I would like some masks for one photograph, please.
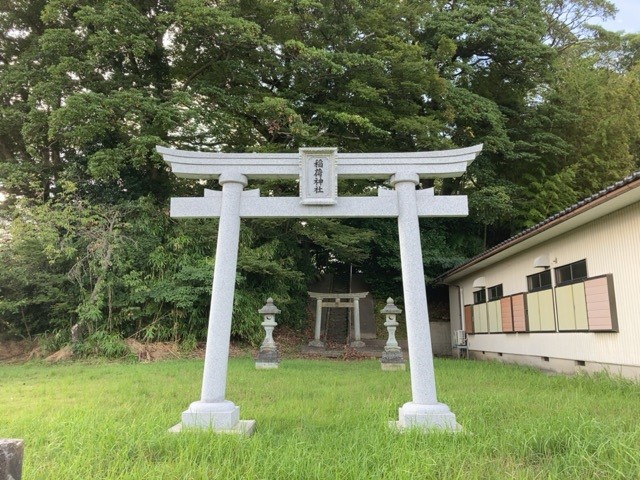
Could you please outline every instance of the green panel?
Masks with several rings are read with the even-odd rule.
[[[529,323],[529,331],[540,331],[541,328],[540,323],[539,298],[539,291],[534,293],[527,293],[527,303]]]
[[[540,326],[542,331],[555,331],[555,320],[553,302],[553,295],[551,289],[538,292],[539,296],[540,316]]]
[[[494,333],[502,331],[502,321],[500,301],[499,300],[487,303],[488,315],[489,331]]]
[[[479,310],[480,310],[481,324],[484,332],[488,332],[489,331],[488,326],[488,317],[487,313],[486,304],[483,304]]]
[[[488,333],[487,309],[486,304],[479,304],[473,306],[473,313],[475,333]]]
[[[575,319],[576,330],[588,330],[588,319],[585,290],[585,285],[583,282],[571,285],[572,288]]]
[[[473,313],[472,317],[473,321],[473,327],[474,333],[482,333],[480,322],[479,314],[477,305],[473,305],[472,308]]]
[[[556,296],[558,315],[558,325],[560,331],[571,331],[576,329],[576,324],[574,308],[573,293],[573,285],[566,285],[568,286],[556,287]]]

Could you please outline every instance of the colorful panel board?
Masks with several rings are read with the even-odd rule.
[[[473,312],[473,310],[472,305],[465,305],[464,308],[464,318],[465,330],[468,334],[470,333],[474,333]]]
[[[502,325],[502,332],[514,332],[513,323],[512,301],[512,297],[506,297],[501,299],[500,298],[500,302]]]
[[[487,303],[489,330],[492,333],[502,332],[501,306],[500,300],[496,300]]]
[[[525,294],[519,294],[511,297],[512,308],[513,316],[513,330],[516,332],[527,332],[526,310],[525,299]]]
[[[473,306],[473,311],[474,333],[488,333],[488,318],[486,304],[478,304]]]
[[[585,292],[589,330],[594,331],[618,331],[615,297],[613,286],[613,279],[611,275],[593,278],[585,281]]]

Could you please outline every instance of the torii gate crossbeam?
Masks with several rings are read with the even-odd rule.
[[[435,196],[432,189],[415,191],[421,178],[455,177],[462,175],[481,150],[482,144],[472,147],[445,151],[402,153],[338,154],[336,148],[318,148],[300,149],[300,154],[235,154],[190,152],[156,147],[178,177],[205,179],[217,178],[223,191],[206,190],[203,198],[172,198],[170,216],[184,218],[219,218],[219,225],[201,398],[191,404],[182,415],[182,424],[175,427],[209,428],[218,431],[243,431],[250,434],[254,421],[239,421],[239,407],[225,398],[230,333],[241,218],[282,217],[325,217],[340,218],[363,217],[397,217],[411,378],[412,400],[400,407],[397,425],[402,428],[407,427],[457,429],[455,416],[446,405],[437,402],[418,217],[463,216],[468,214],[466,196]],[[300,178],[300,198],[260,197],[258,190],[244,190],[251,178]],[[338,197],[337,192],[337,176],[348,178],[387,178],[394,190],[379,189],[377,197]]]

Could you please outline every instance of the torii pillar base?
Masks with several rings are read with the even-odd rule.
[[[186,411],[182,412],[182,422],[169,429],[170,432],[176,433],[187,430],[207,430],[214,431],[218,433],[225,433],[240,434],[250,436],[255,428],[255,420],[239,420],[239,413],[240,408],[230,401],[226,401],[212,403],[199,401],[193,402]]]
[[[447,405],[440,403],[432,405],[426,405],[416,404],[409,402],[399,408],[399,420],[390,422],[390,426],[399,430],[413,429],[417,429],[428,432],[435,431],[458,432],[463,429],[456,421],[455,414],[450,411]]]

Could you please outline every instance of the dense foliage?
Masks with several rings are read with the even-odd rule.
[[[216,221],[175,221],[168,218],[168,198],[173,195],[201,195],[203,188],[217,185],[174,179],[155,150],[156,145],[215,151],[294,151],[303,146],[335,146],[347,152],[433,150],[484,143],[484,151],[463,178],[423,183],[444,194],[469,194],[471,216],[467,219],[422,221],[426,275],[431,279],[471,255],[638,168],[640,119],[640,36],[615,34],[589,25],[591,18],[611,16],[614,11],[608,0],[481,0],[466,2],[446,0],[395,2],[384,0],[35,0],[27,2],[7,0],[0,7],[0,182],[2,225],[0,248],[0,330],[26,336],[56,330],[66,332],[77,322],[90,332],[102,331],[151,339],[202,338],[206,325],[216,231]],[[270,295],[283,311],[281,320],[296,327],[305,317],[306,287],[318,273],[351,264],[362,271],[382,296],[400,294],[396,227],[393,221],[322,220],[245,221],[242,227],[233,335],[255,341],[260,320],[256,311]],[[293,183],[270,181],[256,185],[281,195],[298,194]],[[340,194],[365,194],[369,183],[343,182]]]

